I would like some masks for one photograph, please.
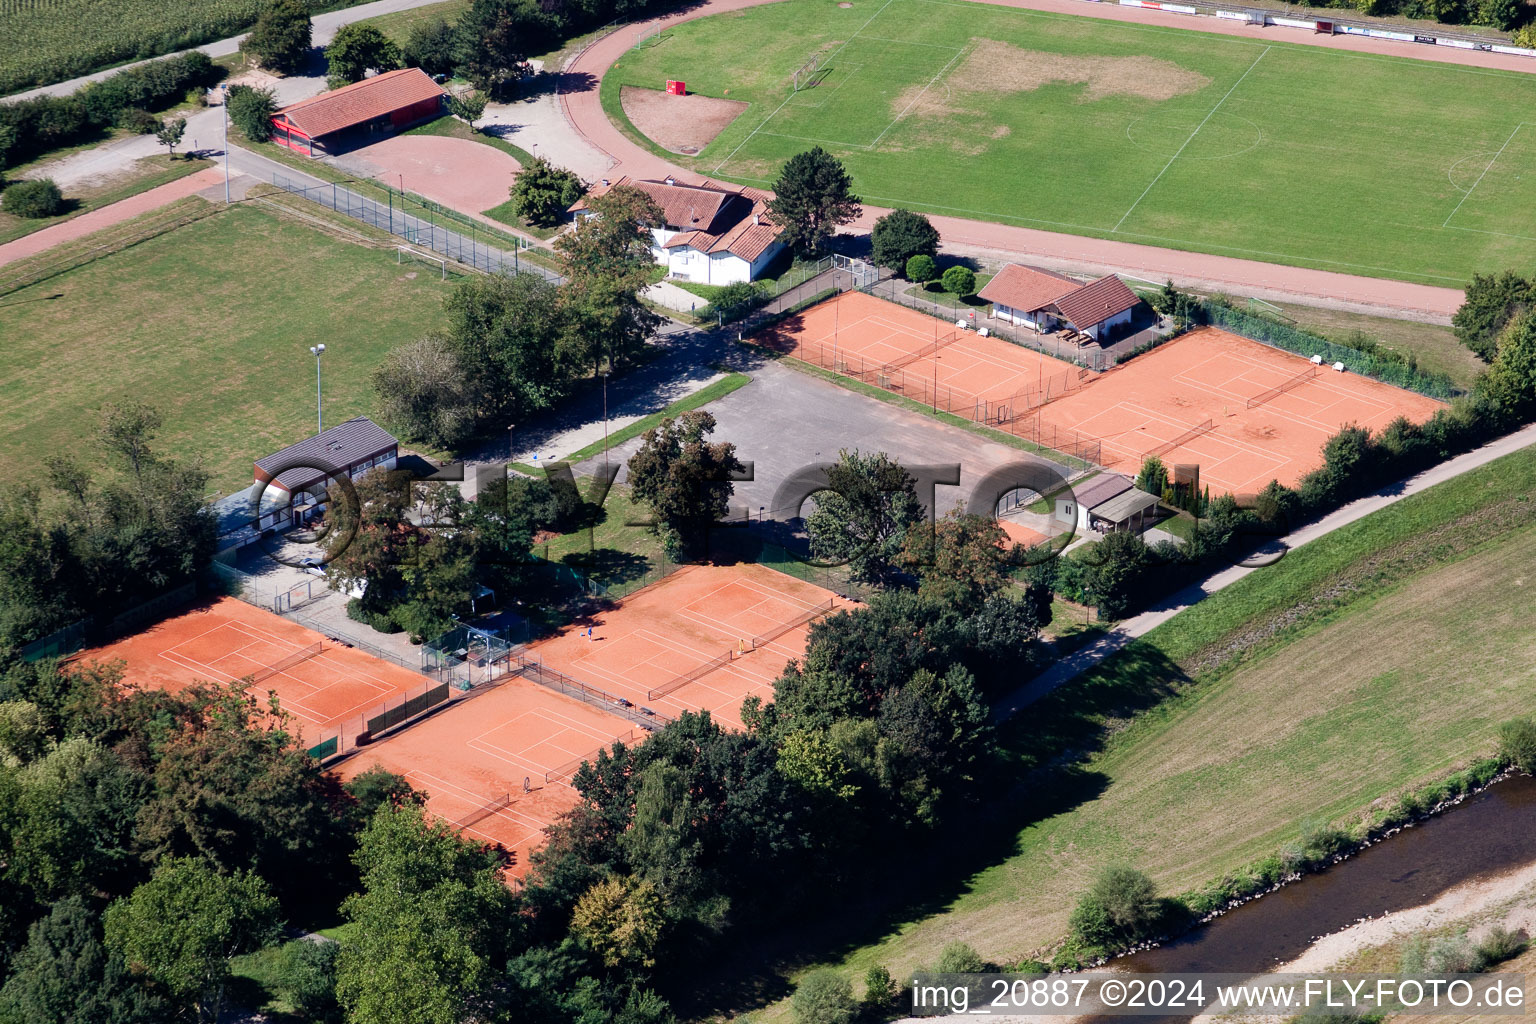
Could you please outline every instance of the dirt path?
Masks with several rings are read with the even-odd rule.
[[[76,239],[166,205],[176,200],[222,183],[224,174],[221,168],[211,167],[177,180],[22,237],[0,246],[0,266],[31,256],[64,242]]]
[[[1185,286],[1413,319],[1430,318],[1444,322],[1462,302],[1461,290],[1266,263],[982,222],[963,218],[932,216],[943,237],[945,250],[967,254],[986,253],[1090,273],[1114,271],[1155,282],[1170,278]],[[1196,18],[1148,9],[1072,0],[972,0],[1023,9],[1190,30],[1495,69],[1536,73],[1536,59],[1353,36],[1321,36],[1295,29],[1256,26],[1212,18]],[[662,177],[670,173],[689,181],[699,178],[631,141],[603,113],[597,84],[611,65],[628,51],[638,25],[629,25],[597,40],[573,58],[564,69],[569,80],[593,83],[580,91],[561,91],[559,103],[575,132],[615,161],[609,176]],[[668,26],[696,18],[744,9],[775,0],[706,0],[683,13],[644,23]],[[868,206],[852,230],[865,231],[888,210]]]

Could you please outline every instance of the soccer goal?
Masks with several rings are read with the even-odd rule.
[[[661,40],[662,25],[658,23],[641,29],[636,32],[634,47],[636,50],[655,45]]]
[[[793,78],[794,91],[799,91],[812,87],[820,80],[820,74],[823,69],[823,55],[817,54],[811,58],[794,73]]]
[[[430,254],[408,246],[396,246],[397,254],[397,265],[401,265],[418,262],[439,268],[441,279],[446,280],[448,275],[446,259]]]

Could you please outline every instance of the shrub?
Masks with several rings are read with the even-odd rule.
[[[272,135],[271,117],[278,109],[274,90],[268,88],[259,89],[242,85],[229,88],[226,100],[229,118],[249,140],[256,142],[266,142]]]
[[[1510,764],[1528,774],[1536,774],[1536,718],[1527,717],[1508,721],[1502,725],[1500,731],[1500,755]]]
[[[1501,925],[1495,925],[1477,945],[1477,951],[1487,967],[1515,958],[1524,952],[1528,944],[1526,936],[1522,932],[1510,930]]]
[[[942,284],[945,291],[960,297],[974,294],[976,287],[976,278],[974,272],[967,267],[956,265],[945,270],[942,276]]]
[[[1486,966],[1485,960],[1464,933],[1432,939],[1419,938],[1409,943],[1403,954],[1400,967],[1403,974],[1412,977],[1438,976],[1455,973],[1477,973]]]
[[[858,1007],[853,997],[850,980],[830,968],[810,972],[802,981],[792,996],[791,1004],[798,1024],[850,1024],[858,1018]]]
[[[871,232],[872,253],[871,258],[876,265],[896,271],[902,270],[913,256],[920,255],[935,257],[940,236],[927,217],[907,210],[897,209],[877,220]]]
[[[380,632],[388,634],[403,632],[403,627],[398,624],[389,612],[366,610],[361,600],[354,598],[349,600],[346,606],[346,615],[351,619],[367,625]]]
[[[1459,340],[1486,362],[1491,362],[1496,354],[1498,336],[1510,321],[1530,303],[1533,292],[1532,282],[1508,270],[1496,275],[1475,274],[1466,288],[1464,301],[1453,317],[1452,324]]]
[[[25,218],[43,218],[53,216],[60,212],[63,204],[63,197],[57,185],[50,178],[20,181],[7,187],[0,203],[6,213]]]
[[[124,129],[141,135],[152,134],[158,130],[160,122],[151,112],[138,107],[125,107],[118,113],[116,122],[118,126]]]
[[[990,967],[969,944],[957,940],[947,944],[942,948],[935,972],[944,974],[967,973],[983,973]]]
[[[454,27],[442,17],[418,25],[412,30],[402,48],[402,56],[407,66],[419,67],[429,75],[449,75],[455,70],[457,38]]]
[[[701,319],[718,319],[722,322],[731,322],[744,316],[765,302],[770,296],[766,290],[751,282],[737,282],[720,289],[706,307],[698,312]]]
[[[1149,935],[1160,921],[1161,905],[1154,884],[1146,874],[1132,868],[1112,866],[1102,870],[1071,914],[1070,925],[1073,936],[1088,946],[1100,949],[1109,949],[1130,944]]]
[[[1532,49],[1536,49],[1536,24],[1529,24],[1513,32],[1511,41],[1514,46]]]
[[[865,992],[863,1001],[866,1008],[874,1014],[878,1015],[894,1009],[898,995],[898,989],[888,970],[883,965],[876,965],[869,968],[865,977]]]
[[[905,276],[914,283],[925,284],[935,279],[938,275],[936,263],[931,256],[924,254],[919,254],[908,259],[905,266]]]
[[[319,1024],[330,1024],[341,1019],[340,1008],[335,995],[336,960],[340,950],[340,944],[329,940],[315,940],[301,938],[287,943],[281,947],[275,967],[275,989],[294,1009],[303,1020]]]
[[[510,199],[517,214],[531,224],[547,227],[560,223],[569,207],[585,193],[585,186],[574,172],[555,166],[543,157],[537,157],[517,174],[510,188]]]

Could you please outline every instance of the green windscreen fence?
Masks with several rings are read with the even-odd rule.
[[[308,750],[308,755],[318,760],[322,760],[335,754],[338,749],[339,736],[333,736]]]
[[[369,733],[376,734],[388,729],[446,700],[450,692],[449,683],[443,683],[404,701],[400,704],[368,720],[367,725]]]

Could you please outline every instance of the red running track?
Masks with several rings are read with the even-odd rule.
[[[1071,264],[1096,272],[1115,270],[1154,281],[1172,278],[1187,286],[1371,307],[1443,317],[1452,315],[1464,299],[1462,290],[1309,269],[943,216],[931,216],[947,247],[959,246],[995,250],[1010,257]],[[1069,0],[972,0],[1018,8],[1256,38],[1284,34],[1285,42],[1431,61],[1536,73],[1536,59],[1497,53],[1444,48],[1356,36],[1320,36],[1300,30],[1173,14],[1149,9]],[[700,177],[635,144],[608,120],[595,87],[584,92],[560,94],[564,116],[582,137],[616,161],[609,175],[658,178],[671,174],[682,180],[700,181]],[[743,9],[777,0],[705,0],[686,12],[626,26],[596,40],[574,58],[563,70],[600,80],[612,64],[628,52],[636,29],[652,24],[668,26],[701,17]],[[866,232],[888,210],[868,205],[853,228]]]

